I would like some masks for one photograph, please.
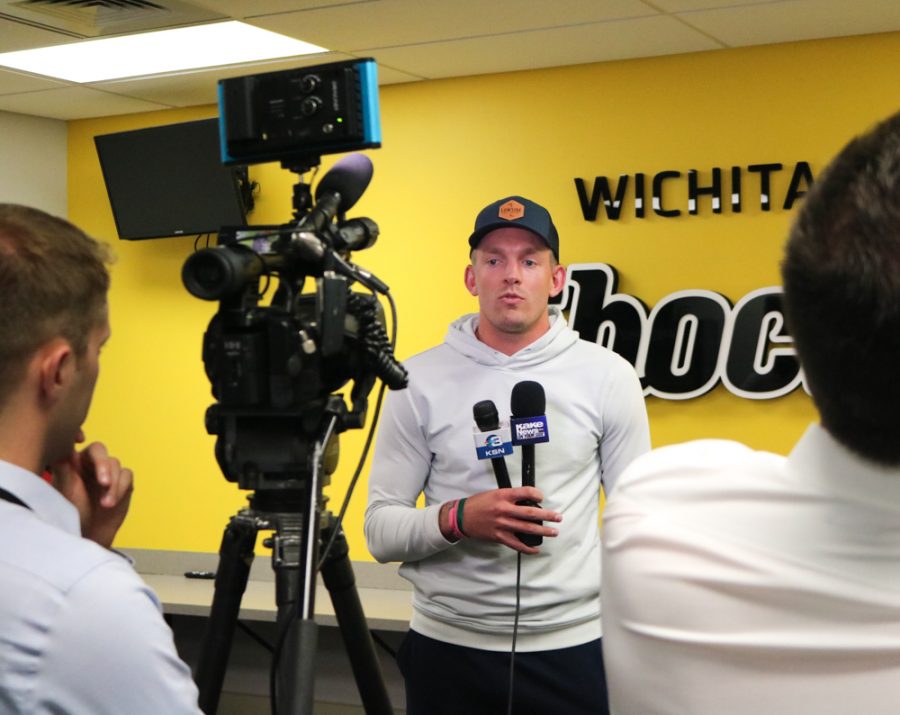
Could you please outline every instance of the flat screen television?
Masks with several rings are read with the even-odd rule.
[[[247,221],[242,190],[248,184],[246,167],[226,167],[221,162],[218,122],[216,118],[95,136],[95,143],[119,237],[130,240],[213,233],[223,226],[243,226]]]

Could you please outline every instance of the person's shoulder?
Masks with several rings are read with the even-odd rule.
[[[63,593],[68,591],[87,574],[108,567],[115,568],[118,560],[128,566],[124,558],[82,537],[71,534],[28,513],[15,524],[5,525],[14,529],[21,538],[16,549],[6,551],[2,558],[6,565],[15,569],[21,578],[30,578]]]
[[[386,396],[386,411],[391,412],[397,409],[399,405],[413,403],[417,404],[440,388],[457,369],[452,350],[442,343],[403,359],[401,363],[406,371],[408,378],[407,386],[401,390],[389,390]]]
[[[627,368],[633,371],[634,369],[630,362],[629,362],[617,352],[595,342],[579,338],[573,342],[571,348],[575,353],[585,359],[589,359],[601,365],[615,367],[621,369]]]
[[[783,456],[757,450],[737,441],[722,439],[701,439],[656,448],[636,458],[629,466],[618,482],[617,491],[648,494],[679,493],[687,489],[703,489],[707,487],[718,490],[735,483],[754,480],[754,475],[778,470],[786,461]]]
[[[73,643],[91,639],[91,633],[107,632],[124,642],[139,640],[158,628],[163,623],[160,602],[154,593],[146,584],[125,556],[96,546],[102,552],[90,562],[84,561],[80,569],[73,569],[69,577],[63,597],[65,605],[58,613],[56,628],[69,634]]]
[[[409,375],[411,385],[421,387],[422,383],[429,384],[434,381],[435,376],[456,373],[469,363],[463,356],[446,343],[441,343],[415,354],[401,361]]]
[[[98,561],[93,569],[82,573],[53,612],[50,624],[54,637],[45,657],[45,668],[48,673],[46,687],[66,694],[67,701],[86,702],[90,700],[112,704],[116,712],[165,713],[199,713],[196,707],[197,694],[188,669],[178,656],[169,627],[164,619],[158,599],[125,558],[109,551],[110,559]],[[84,673],[103,674],[103,682],[93,683]]]
[[[614,381],[640,382],[635,368],[629,361],[614,351],[596,343],[578,338],[572,343],[565,358],[570,367],[569,372],[577,372],[583,380],[596,382],[601,385]]]
[[[409,357],[404,359],[402,363],[409,368],[414,368],[440,361],[445,360],[452,352],[446,343],[442,342],[416,353]]]
[[[724,466],[761,464],[776,461],[782,461],[784,457],[767,452],[756,450],[743,443],[734,440],[715,438],[704,438],[658,447],[643,455],[635,461],[634,466],[640,466],[648,470],[665,468],[669,465],[690,468],[716,468]]]

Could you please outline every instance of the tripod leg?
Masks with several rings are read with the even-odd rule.
[[[279,699],[278,712],[290,713],[290,715],[312,715],[314,711],[314,697],[315,665],[318,635],[317,625],[313,619],[297,619],[290,614],[291,621],[285,647],[284,657],[278,673],[279,683]]]
[[[284,634],[277,650],[277,712],[292,715],[312,715],[314,702],[315,660],[317,645],[317,625],[313,619],[314,599],[314,581],[305,577],[305,565],[314,555],[307,554],[307,541],[303,535],[304,522],[293,515],[284,514],[279,516],[277,533],[271,541],[276,582],[276,598],[278,609],[278,631]]]
[[[285,644],[285,656],[279,664],[278,673],[279,696],[278,711],[301,715],[312,715],[313,709],[314,666],[317,644],[317,625],[314,620],[315,581],[320,527],[320,506],[325,468],[325,454],[339,424],[339,417],[345,410],[341,396],[332,395],[323,414],[319,433],[310,460],[310,474],[304,516],[299,522],[288,518],[279,526],[297,526],[295,533],[290,528],[280,529],[275,538],[276,544],[280,539],[283,547],[273,548],[273,563],[275,567],[280,623],[288,610],[295,615],[287,624],[288,628]],[[280,707],[282,699],[288,706],[287,710]],[[282,605],[285,601],[289,604],[287,609]]]
[[[241,600],[246,587],[253,558],[258,525],[255,519],[239,515],[232,518],[225,530],[220,548],[220,558],[215,583],[215,592],[198,662],[196,677],[199,693],[199,705],[205,715],[215,715],[218,705],[240,607]]]
[[[369,715],[392,715],[392,708],[372,639],[355,585],[355,578],[348,555],[349,549],[342,530],[338,530],[331,548],[321,569],[323,580],[329,592],[365,711]],[[326,536],[322,539],[326,543],[334,527],[332,522],[325,530]]]

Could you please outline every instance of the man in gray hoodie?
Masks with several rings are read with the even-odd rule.
[[[565,286],[565,268],[559,264],[559,237],[548,210],[518,195],[491,203],[479,213],[469,240],[472,262],[466,267],[465,286],[478,300],[479,312],[454,321],[443,343],[404,362],[410,373],[409,389],[388,394],[370,477],[365,529],[370,552],[380,561],[401,561],[400,573],[414,584],[414,615],[399,655],[410,715],[505,712],[512,696],[514,713],[605,713],[606,697],[600,638],[600,539],[598,523],[601,484],[608,493],[626,465],[649,448],[649,431],[640,383],[631,365],[615,353],[581,339],[568,326],[560,310],[548,304]],[[544,387],[550,441],[535,447],[536,486],[517,486],[522,457],[517,450],[506,459],[514,486],[499,489],[489,461],[477,459],[473,437],[479,435],[472,418],[473,404],[490,399],[505,416],[514,385],[527,379]],[[521,533],[545,538],[540,547],[523,544]],[[511,677],[511,651],[515,650],[514,681]],[[426,507],[416,507],[422,493]]]

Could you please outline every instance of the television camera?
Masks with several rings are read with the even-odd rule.
[[[220,134],[223,164],[277,161],[300,177],[293,191],[293,220],[282,225],[221,228],[216,246],[194,252],[183,265],[182,280],[191,295],[220,304],[203,337],[203,360],[216,402],[206,411],[206,431],[216,436],[215,456],[225,478],[250,491],[249,506],[231,519],[223,536],[213,604],[197,672],[201,708],[208,715],[215,713],[258,530],[275,532],[264,544],[271,546],[278,610],[278,640],[272,662],[272,711],[312,713],[313,663],[316,642],[313,601],[316,570],[320,568],[330,593],[367,713],[392,712],[355,588],[341,525],[323,506],[322,489],[338,462],[338,433],[365,425],[369,394],[377,379],[394,390],[406,387],[406,371],[394,356],[378,294],[393,303],[387,285],[351,260],[351,253],[374,245],[379,231],[372,219],[345,217],[368,187],[373,171],[369,158],[353,153],[335,163],[313,190],[303,176],[319,165],[321,155],[381,146],[375,61],[357,60],[225,80],[219,82]],[[350,403],[334,392],[352,381]],[[308,279],[314,280],[314,290],[303,292]],[[357,284],[369,292],[351,289]]]

